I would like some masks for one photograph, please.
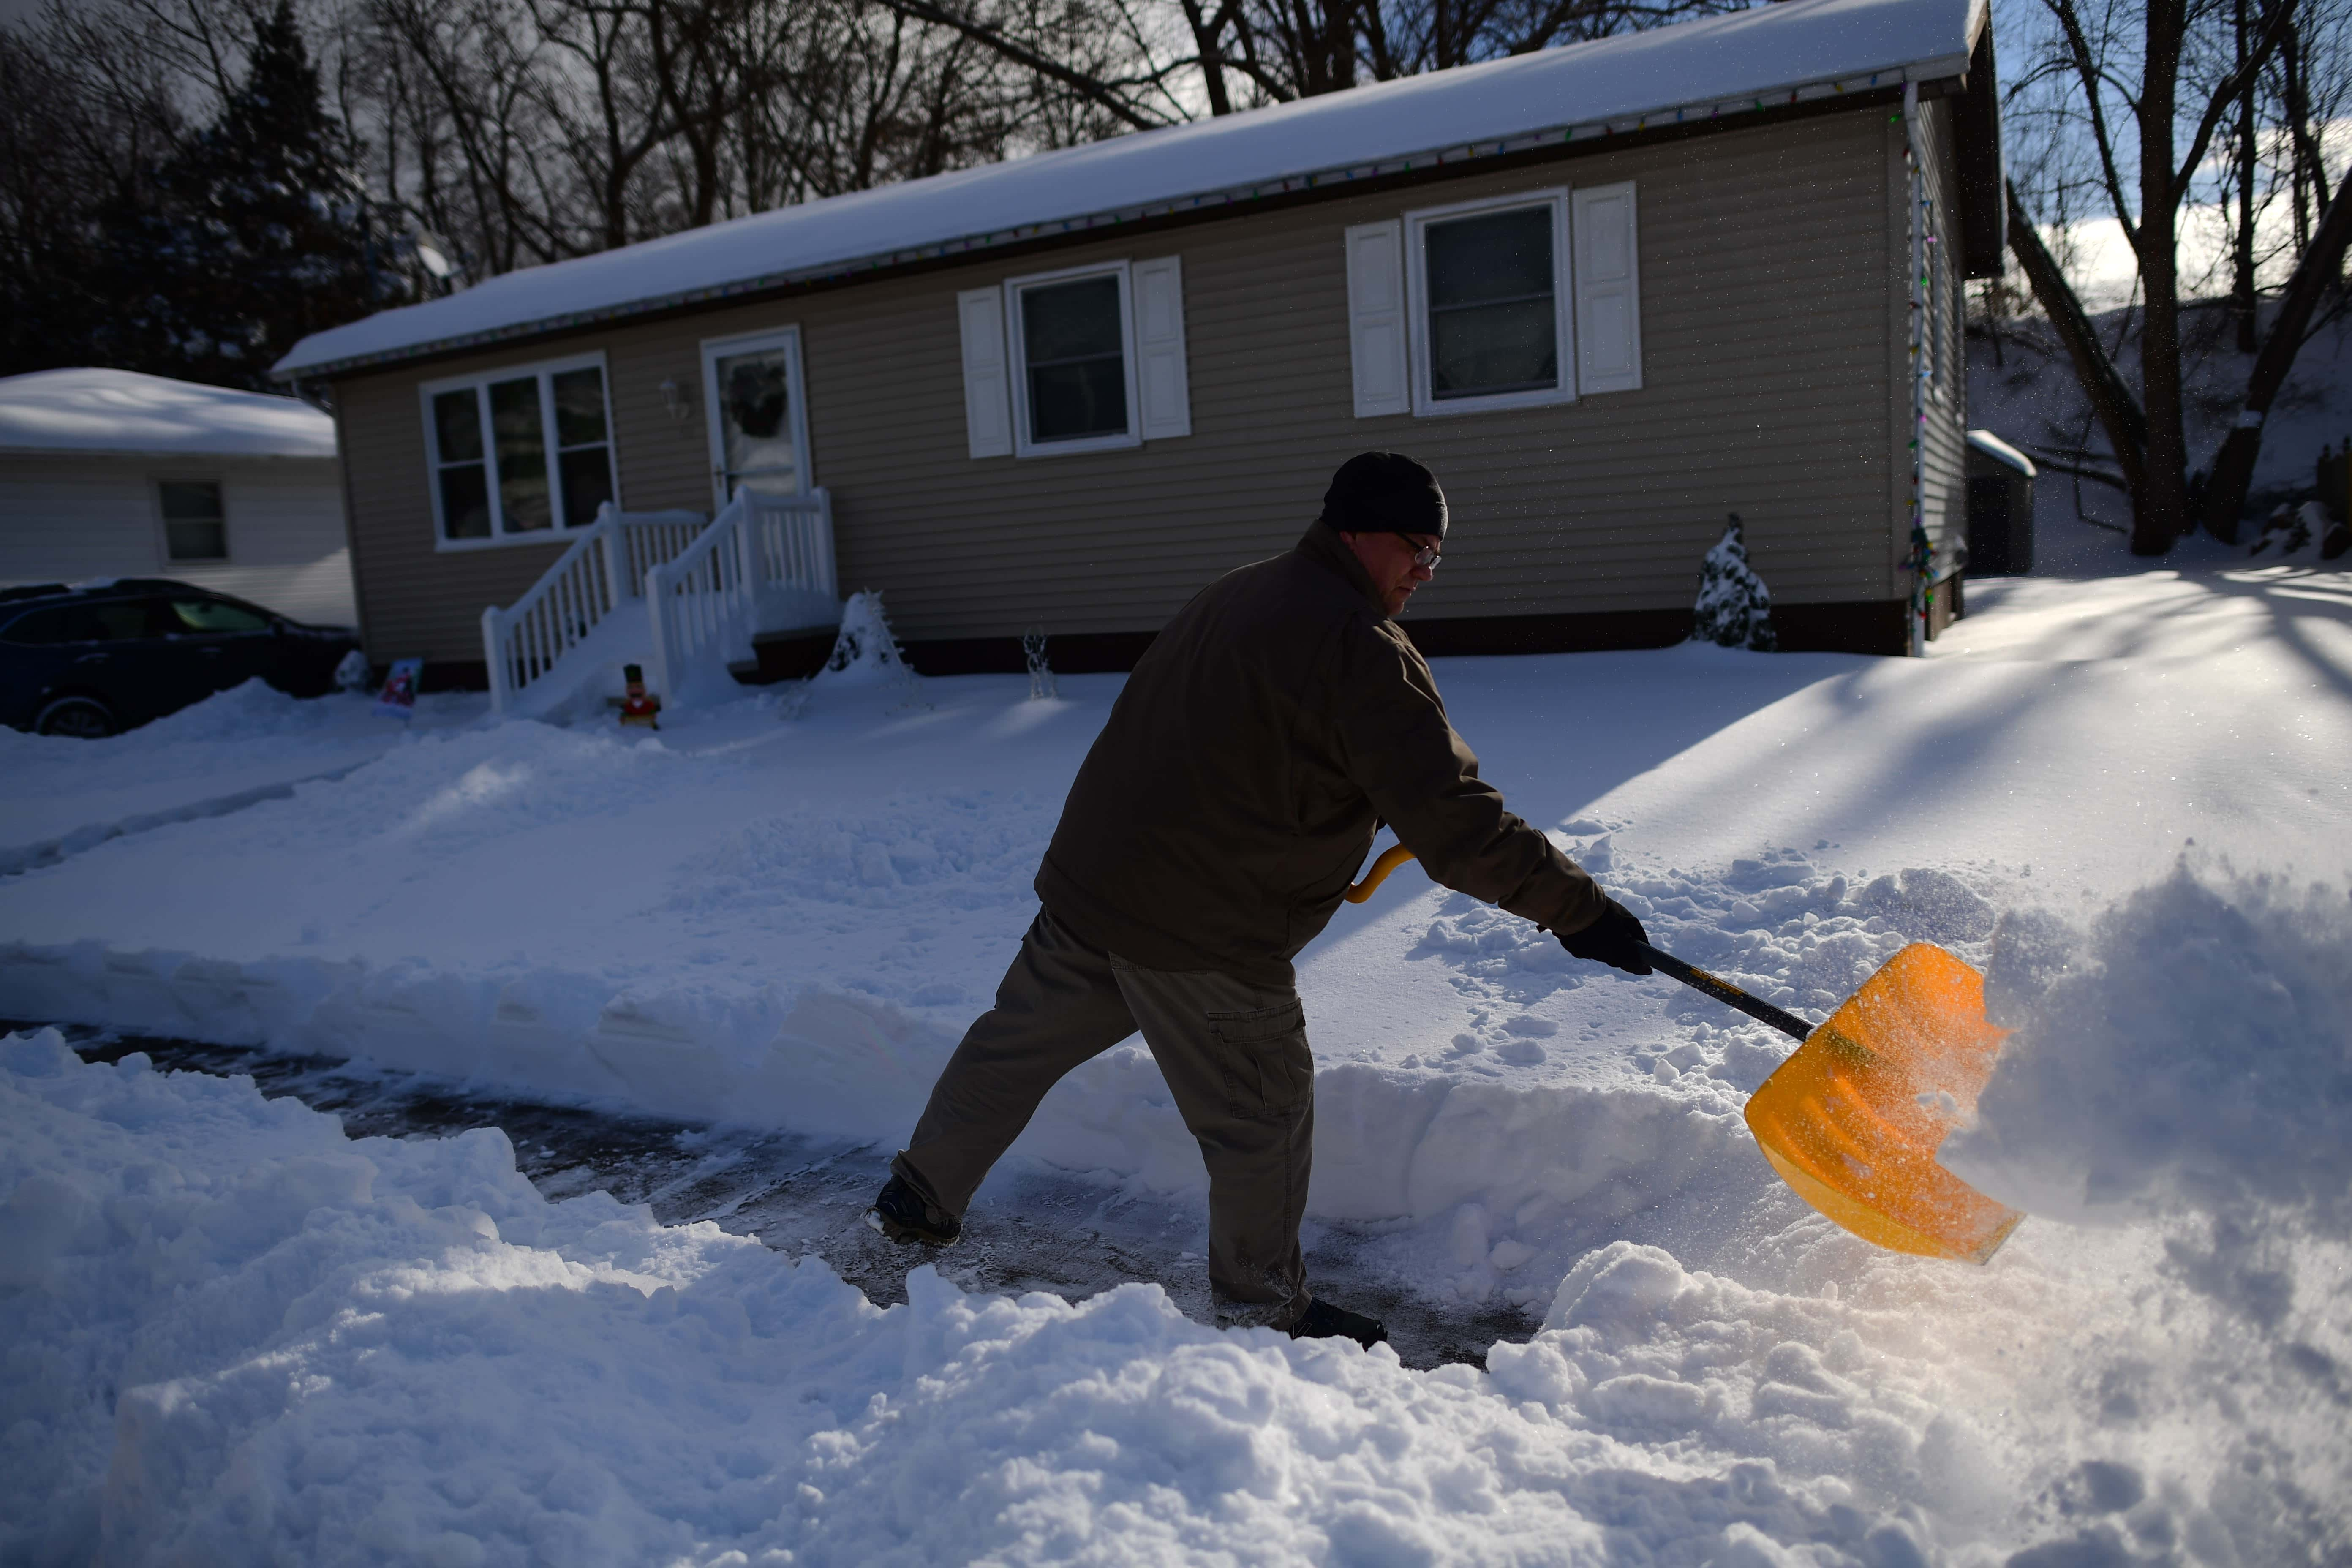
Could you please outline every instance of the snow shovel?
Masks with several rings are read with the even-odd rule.
[[[1819,1026],[1649,944],[1643,952],[1657,970],[1802,1042],[1749,1100],[1744,1116],[1770,1166],[1812,1207],[1857,1236],[1891,1250],[1986,1264],[2024,1216],[1952,1176],[1935,1157],[1949,1128],[1973,1110],[2007,1033],[1985,1018],[1982,976],[1939,946],[1914,942],[1894,955]],[[1412,853],[1400,844],[1384,852],[1346,897],[1360,903]]]

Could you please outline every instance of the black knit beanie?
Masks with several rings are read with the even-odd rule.
[[[1410,457],[1390,452],[1366,452],[1350,458],[1337,470],[1324,499],[1320,522],[1342,532],[1395,532],[1444,536],[1448,521],[1447,504],[1434,474]]]

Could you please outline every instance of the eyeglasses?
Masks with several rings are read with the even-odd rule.
[[[1413,566],[1425,570],[1433,570],[1442,560],[1441,546],[1420,547],[1416,546],[1415,552],[1412,558]],[[1397,530],[1397,536],[1410,543],[1413,542],[1412,536]]]

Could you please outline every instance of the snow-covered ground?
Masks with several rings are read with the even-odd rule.
[[[1818,1016],[1907,939],[1937,940],[1984,965],[2014,1040],[1954,1163],[2034,1216],[1986,1269],[1878,1254],[1811,1214],[1769,1174],[1738,1114],[1786,1042],[1665,981],[1624,981],[1408,870],[1308,950],[1300,975],[1319,1062],[1315,1214],[1434,1310],[1525,1314],[1486,1367],[1412,1372],[1386,1352],[1208,1331],[1146,1284],[1083,1300],[976,1296],[925,1273],[884,1311],[812,1260],[589,1196],[551,1203],[520,1176],[504,1137],[349,1142],[334,1121],[235,1081],[82,1062],[54,1037],[20,1038],[1,1063],[0,1470],[35,1479],[0,1496],[0,1556],[341,1562],[1521,1561],[1792,1563],[2323,1562],[2352,1552],[2347,1110],[2352,1110],[2352,575],[2294,565],[1970,584],[1970,614],[1922,662],[1699,650],[1442,662],[1437,675],[1488,773],[1683,954]],[[329,1053],[605,1106],[891,1142],[992,986],[1034,906],[1027,879],[1118,678],[1065,677],[1054,701],[997,677],[763,693],[646,734],[442,716],[331,781],[68,851],[0,883],[0,1014]],[[1127,1045],[1057,1089],[970,1222],[983,1237],[1034,1172],[1196,1203],[1200,1167],[1147,1055]],[[253,766],[295,744],[250,693],[106,744],[144,788],[217,796],[195,752],[249,722]],[[87,746],[26,740],[8,785],[26,798],[98,787]]]
[[[100,842],[147,831],[166,823],[231,813],[308,781],[335,777],[383,753],[412,731],[427,731],[475,722],[488,710],[487,699],[461,693],[424,697],[413,719],[376,716],[366,700],[296,700],[256,680],[121,736],[63,747],[51,739],[0,727],[0,876],[62,859]]]

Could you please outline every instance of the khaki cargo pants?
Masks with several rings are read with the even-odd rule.
[[[1069,1071],[1139,1029],[1206,1163],[1211,1186],[1209,1272],[1219,1323],[1288,1327],[1309,1303],[1298,1237],[1309,1176],[1313,1117],[1313,1066],[1296,990],[1251,984],[1219,973],[1150,971],[1086,945],[1041,910],[999,988],[994,1007],[973,1023],[936,1084],[909,1143],[892,1168],[933,1206],[961,1217],[989,1169],[1023,1130],[1046,1091]]]

